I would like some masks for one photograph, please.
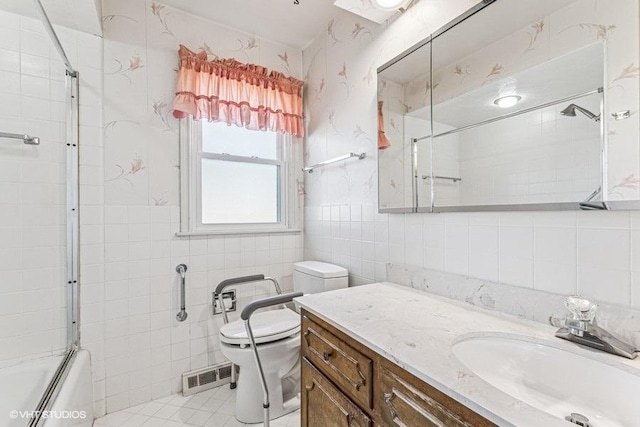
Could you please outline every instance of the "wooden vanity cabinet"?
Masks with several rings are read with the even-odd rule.
[[[480,427],[495,425],[460,403],[429,385],[345,334],[302,309],[302,403],[301,407],[302,427],[335,427],[376,426],[427,427],[431,426]]]
[[[330,332],[316,321],[312,321],[308,316],[302,316],[302,352],[309,362],[315,366],[340,388],[349,394],[350,398],[363,408],[371,408],[372,398],[372,370],[373,364],[370,358]]]
[[[377,370],[374,401],[381,425],[390,426],[445,426],[468,427],[475,426],[482,427],[495,425],[460,403],[400,368],[385,359],[385,363],[380,363]]]
[[[302,359],[302,399],[303,403],[301,407],[302,425],[307,426],[363,427],[372,427],[372,419],[357,406],[344,394],[339,390],[306,359]]]

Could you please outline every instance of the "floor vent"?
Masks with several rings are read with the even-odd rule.
[[[227,366],[226,366],[219,369],[218,374],[220,379],[226,379],[231,377],[231,365]]]
[[[223,363],[198,370],[185,373],[182,375],[183,383],[183,395],[187,396],[226,384],[230,383],[231,371],[231,363]]]
[[[216,381],[216,371],[209,371],[198,375],[198,381],[200,386],[204,385],[209,384]],[[218,377],[219,375],[220,379],[225,379],[219,374],[218,372]]]
[[[189,389],[197,387],[199,385],[198,376],[194,375],[187,378],[188,386]],[[214,376],[215,378],[215,372],[213,372]]]

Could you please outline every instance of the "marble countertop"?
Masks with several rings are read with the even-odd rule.
[[[480,308],[388,282],[384,282],[299,297],[295,300],[297,304],[411,373],[500,426],[550,426],[566,427],[570,424],[535,408],[493,387],[467,369],[453,354],[452,347],[455,343],[467,337],[484,335],[493,336],[521,337],[533,341],[544,341],[560,348],[590,357],[611,365],[626,365],[640,370],[640,358],[634,361],[592,350],[554,337],[557,328]]]

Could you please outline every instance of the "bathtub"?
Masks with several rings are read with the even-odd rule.
[[[28,423],[31,412],[35,410],[46,388],[63,358],[62,356],[56,356],[26,362],[6,368],[0,369],[0,425],[8,427],[24,427]],[[44,427],[91,427],[93,420],[93,397],[89,351],[81,350],[77,354],[70,368],[65,381],[61,384],[59,394],[48,412],[44,423]]]

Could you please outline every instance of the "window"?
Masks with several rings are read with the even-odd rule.
[[[193,121],[188,119],[181,132],[182,149],[181,165],[188,165],[182,171],[181,192],[182,196],[182,232],[195,233],[270,232],[290,230],[292,221],[288,201],[292,198],[289,189],[289,170],[291,143],[289,136],[267,131],[254,131],[220,122]]]

